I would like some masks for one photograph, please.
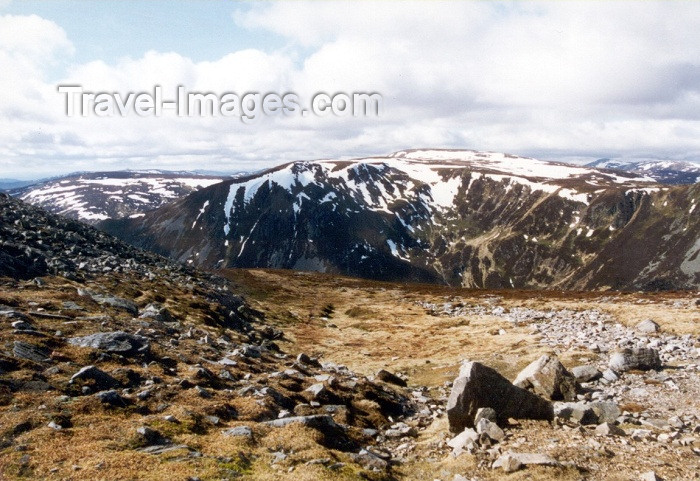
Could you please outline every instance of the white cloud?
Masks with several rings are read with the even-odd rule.
[[[248,49],[229,53],[216,61],[196,62],[176,52],[148,52],[139,58],[124,58],[113,64],[98,61],[72,66],[62,83],[79,83],[87,89],[125,92],[147,90],[158,84],[172,92],[178,84],[190,89],[219,92],[296,92],[306,98],[319,91],[379,91],[385,98],[384,116],[380,119],[330,118],[264,119],[253,126],[222,118],[185,119],[168,116],[161,118],[66,119],[56,87],[46,81],[47,66],[70,59],[73,47],[60,26],[38,17],[0,16],[0,157],[18,171],[43,158],[51,161],[54,170],[69,170],[93,157],[118,168],[149,162],[171,167],[226,168],[236,160],[267,161],[376,153],[421,146],[483,148],[549,157],[631,155],[700,158],[700,4],[695,2],[617,2],[309,2],[257,3],[234,16],[238,26],[284,36],[288,45],[276,52]]]

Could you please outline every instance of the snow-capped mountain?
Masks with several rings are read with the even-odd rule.
[[[176,172],[157,170],[146,170],[142,171],[127,171],[84,173],[71,174],[67,176],[49,179],[35,184],[12,190],[10,194],[32,204],[46,209],[54,213],[93,224],[106,219],[142,215],[146,212],[183,197],[197,190],[231,178],[231,176],[203,175],[186,172]]]
[[[651,159],[637,159],[633,160],[621,159],[599,159],[586,165],[588,167],[604,169],[612,169],[625,171],[649,177],[660,183],[676,185],[691,184],[700,182],[700,164],[683,161],[675,161]]]
[[[103,222],[100,227],[135,244],[192,264],[209,267],[265,267],[323,271],[386,280],[422,281],[469,287],[662,288],[700,285],[700,216],[692,214],[700,200],[700,185],[676,187],[661,186],[647,177],[495,153],[447,150],[407,150],[383,157],[291,163],[254,175],[217,184],[139,218]]]

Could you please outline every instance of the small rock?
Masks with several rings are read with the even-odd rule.
[[[129,404],[127,400],[114,390],[110,390],[106,391],[102,391],[95,394],[95,397],[99,400],[104,404],[106,404],[117,407],[124,407]]]
[[[278,419],[262,423],[274,427],[282,427],[296,423],[313,428],[334,427],[338,427],[338,426],[330,415],[311,415],[309,416],[297,416]]]
[[[51,421],[48,423],[48,427],[55,430],[62,430],[63,428],[64,427],[54,421]]]
[[[198,385],[194,387],[198,395],[203,398],[207,399],[212,397],[212,393],[206,389]]]
[[[312,385],[308,388],[304,391],[312,394],[313,399],[318,399],[318,398],[323,396],[327,391],[323,383],[317,383]]]
[[[221,431],[225,436],[238,437],[252,438],[253,434],[252,429],[248,426],[238,426]]]
[[[559,466],[561,465],[557,460],[550,456],[545,454],[533,453],[513,453],[509,453],[516,458],[521,464],[526,466],[531,465],[554,466]]]
[[[497,424],[486,419],[480,419],[476,426],[476,432],[480,434],[484,434],[488,436],[491,440],[499,442],[503,440],[505,436],[505,434],[501,428]]]
[[[78,381],[92,380],[98,389],[108,389],[116,386],[120,383],[115,378],[95,366],[91,365],[82,368],[71,377],[69,382],[74,383]]]
[[[135,316],[138,314],[138,306],[132,301],[115,296],[96,293],[86,289],[78,288],[78,294],[82,296],[87,296],[96,302],[101,305],[107,305],[115,308],[124,310]]]
[[[645,473],[640,476],[640,481],[663,481],[663,478],[659,477],[654,471],[650,471]]]
[[[523,467],[523,464],[515,457],[511,453],[507,453],[502,455],[493,463],[492,467],[493,469],[502,468],[505,473],[511,473],[517,471]]]
[[[491,408],[488,407],[484,408],[479,408],[476,413],[475,418],[475,425],[482,419],[486,419],[492,422],[497,422],[497,416],[495,410]]]
[[[622,429],[615,425],[607,422],[598,425],[595,429],[596,435],[603,436],[626,436],[626,432]]]
[[[601,377],[602,373],[594,366],[590,365],[584,365],[580,366],[577,366],[571,369],[571,373],[575,378],[577,382],[587,382],[592,381]]]
[[[321,365],[319,361],[310,357],[306,354],[305,353],[301,353],[297,356],[296,361],[299,363],[315,367],[321,367]]]
[[[621,413],[619,407],[616,403],[607,401],[599,401],[590,403],[589,405],[596,417],[598,423],[614,423]]]
[[[466,450],[470,451],[474,448],[479,437],[478,433],[473,429],[467,427],[464,431],[459,434],[448,441],[447,440],[447,445],[453,449],[453,453],[457,455]]]
[[[376,378],[384,382],[404,387],[408,386],[407,385],[406,381],[394,374],[384,369],[382,369],[376,373]]]
[[[137,434],[142,438],[146,445],[163,444],[164,438],[160,432],[147,426],[142,426],[137,429]]]

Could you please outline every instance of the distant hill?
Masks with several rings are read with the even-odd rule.
[[[694,163],[682,161],[672,161],[648,159],[637,160],[615,159],[599,159],[586,165],[590,167],[620,170],[646,176],[660,183],[676,185],[691,184],[700,182],[700,165]]]
[[[142,171],[128,171],[77,173],[41,181],[9,190],[10,194],[27,202],[44,208],[54,213],[93,224],[101,220],[139,215],[185,196],[197,190],[234,177],[225,175],[210,175],[187,172],[176,172],[157,170],[146,170]]]

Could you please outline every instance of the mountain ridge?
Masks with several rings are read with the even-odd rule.
[[[208,268],[233,267],[264,267],[322,271],[380,280],[429,282],[465,287],[500,288],[636,289],[691,288],[700,285],[698,222],[691,214],[700,194],[698,186],[668,187],[634,174],[555,163],[504,154],[453,150],[408,150],[389,155],[350,160],[289,162],[264,172],[214,185],[137,219],[102,222],[101,228],[132,243],[187,263]]]

